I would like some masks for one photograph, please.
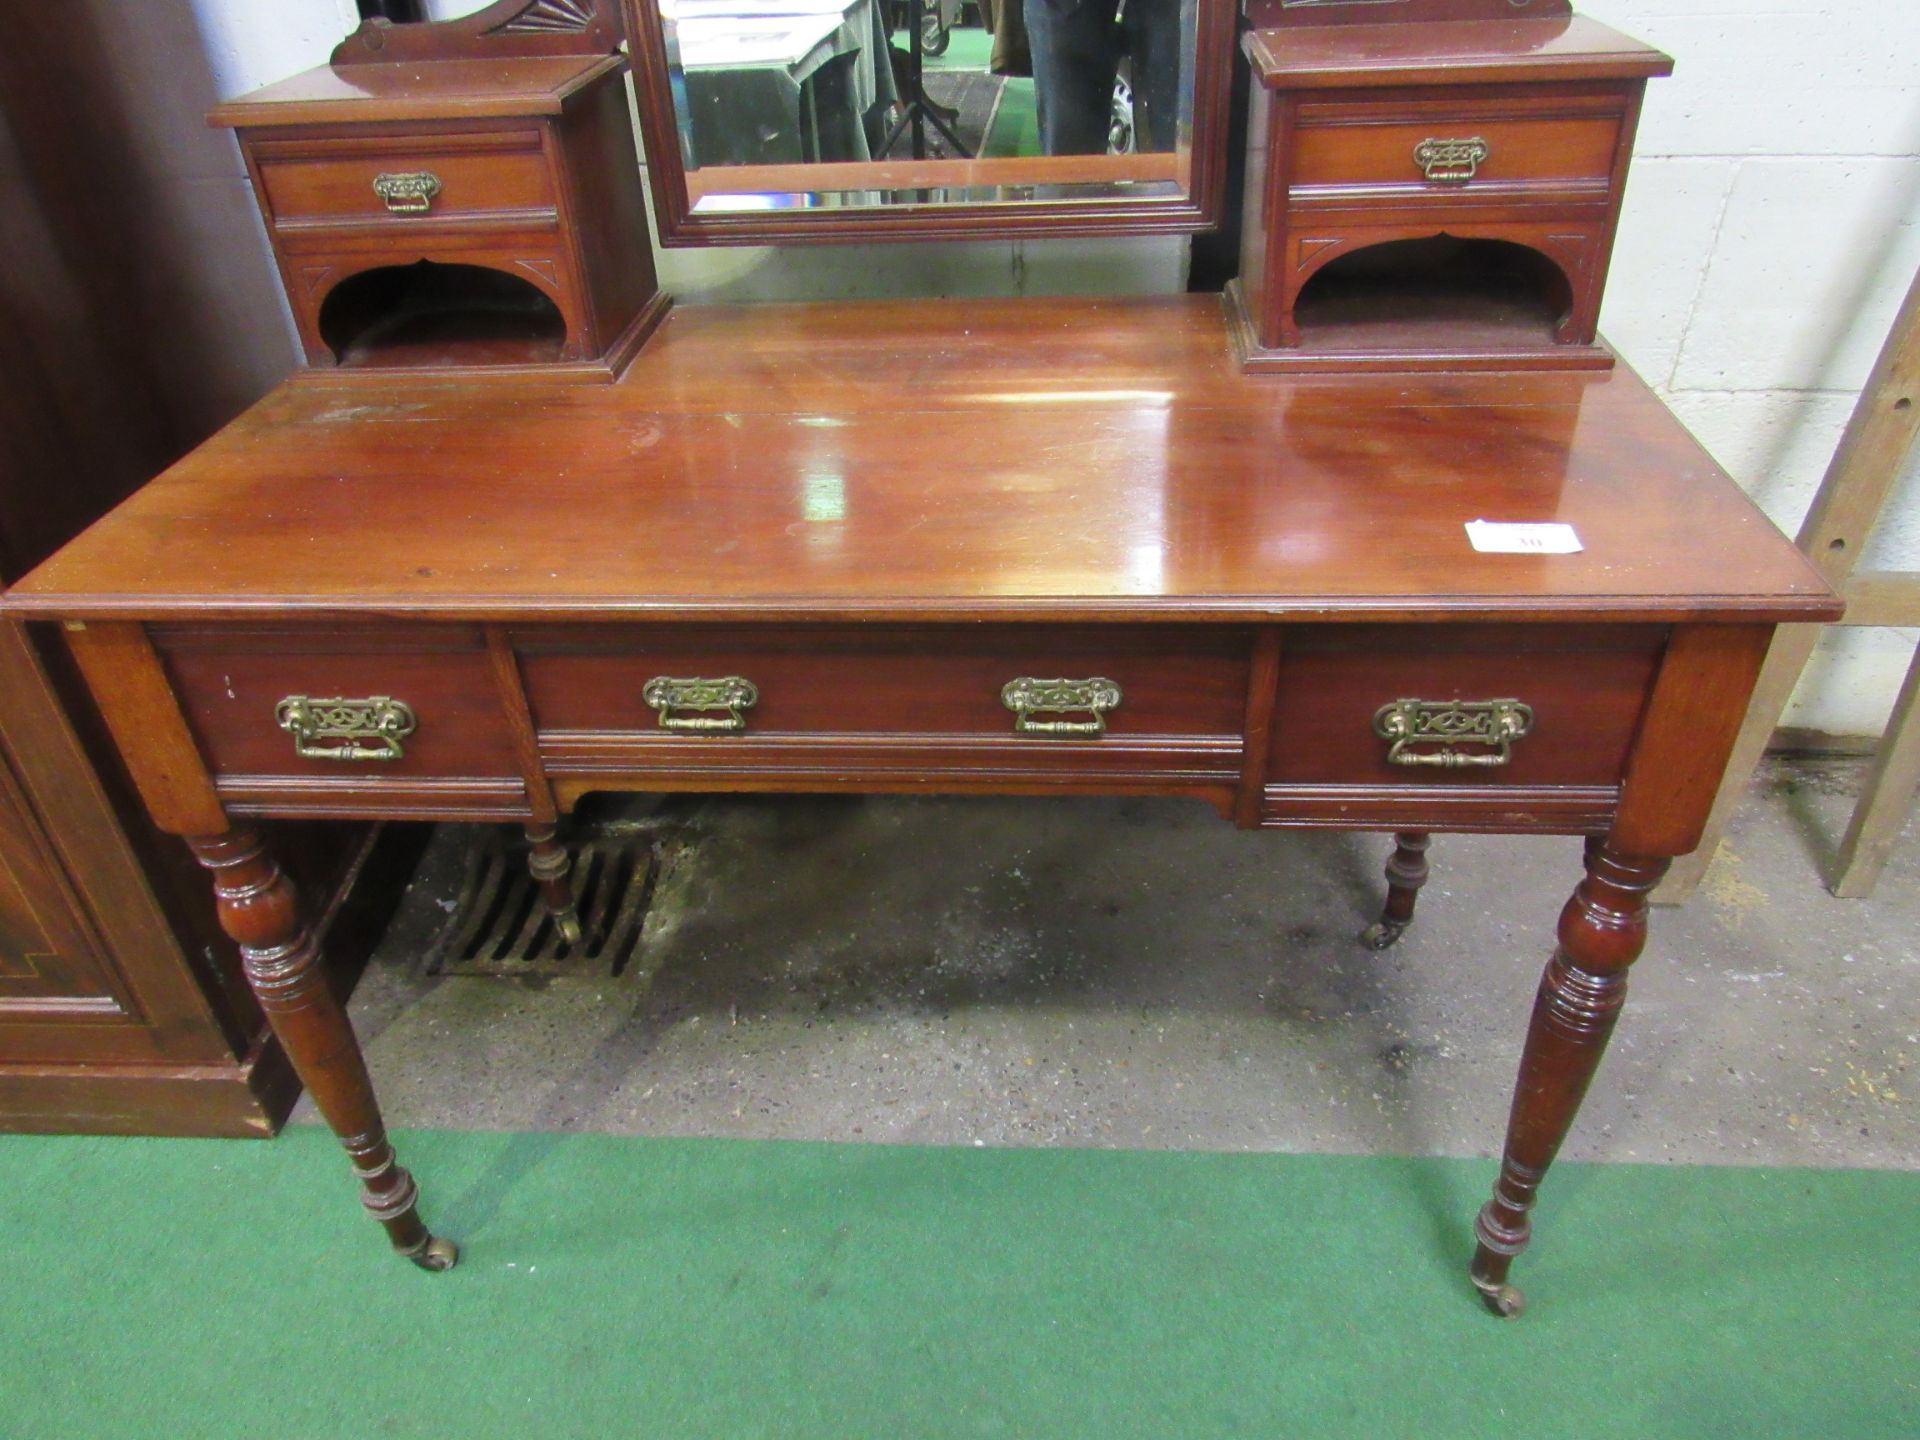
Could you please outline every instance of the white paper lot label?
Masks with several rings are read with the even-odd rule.
[[[1477,520],[1464,524],[1471,546],[1477,551],[1487,553],[1554,555],[1580,553],[1583,547],[1574,528],[1566,523],[1511,523]]]

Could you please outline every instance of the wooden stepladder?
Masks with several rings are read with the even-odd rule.
[[[1916,278],[1799,534],[1798,543],[1821,573],[1847,599],[1846,625],[1920,626],[1920,571],[1854,574],[1856,563],[1920,431],[1920,278]],[[1828,882],[1836,897],[1863,898],[1870,894],[1889,856],[1920,781],[1920,655],[1916,653]],[[1691,896],[1710,866],[1732,814],[1744,798],[1752,776],[1821,635],[1821,625],[1787,625],[1778,629],[1698,850],[1675,862],[1653,902],[1679,904]]]

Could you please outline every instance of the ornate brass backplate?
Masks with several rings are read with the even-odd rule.
[[[1473,179],[1479,166],[1490,158],[1490,146],[1484,138],[1474,137],[1467,139],[1446,139],[1430,138],[1418,143],[1413,153],[1414,163],[1421,167],[1427,180],[1433,182],[1463,184]]]
[[[404,757],[403,741],[417,729],[416,715],[405,702],[385,696],[358,698],[329,697],[321,698],[296,695],[283,698],[275,708],[276,723],[293,736],[297,755],[305,759],[328,761],[398,761]]]
[[[749,680],[736,676],[713,678],[658,676],[649,680],[641,691],[644,702],[658,712],[658,723],[663,729],[711,734],[741,733],[746,729],[745,711],[757,704],[758,690]],[[680,710],[699,712],[722,711],[726,714],[674,714]]]
[[[379,173],[372,182],[373,190],[391,212],[406,214],[427,213],[442,189],[439,178],[430,172]]]
[[[1082,679],[1019,677],[1007,683],[1000,692],[1003,704],[1016,715],[1014,727],[1016,734],[1062,738],[1096,736],[1106,733],[1105,713],[1121,704],[1122,693],[1117,683],[1102,677]],[[1034,714],[1063,714],[1082,711],[1091,713],[1087,720],[1036,720]]]
[[[1436,702],[1402,698],[1378,709],[1372,722],[1375,735],[1391,742],[1387,756],[1389,763],[1407,766],[1454,767],[1495,767],[1509,763],[1512,743],[1530,733],[1534,717],[1530,707],[1514,699]],[[1436,751],[1413,748],[1422,745],[1440,745]],[[1456,750],[1456,746],[1485,747],[1471,750]]]

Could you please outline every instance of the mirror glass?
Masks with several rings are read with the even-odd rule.
[[[1199,229],[1217,218],[1234,0],[627,0],[629,39],[662,240],[669,244],[753,242],[782,238],[898,238],[928,230],[986,235]]]

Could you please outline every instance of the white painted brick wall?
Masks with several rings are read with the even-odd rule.
[[[1651,85],[1602,324],[1609,338],[1787,532],[1796,529],[1920,259],[1920,0],[1585,0],[1582,10],[1672,52],[1677,74]],[[1159,293],[1182,288],[1185,246],[1175,240],[662,251],[662,284],[685,299],[1090,292]],[[222,94],[234,94],[318,63],[355,21],[352,0],[194,0]],[[1920,631],[1834,631],[1789,713],[1787,722],[1850,735],[1880,731]],[[1867,565],[1920,569],[1920,462],[1910,469],[1864,559]],[[482,0],[429,0],[438,18],[477,9]]]
[[[200,27],[214,82],[222,98],[229,98],[324,63],[336,43],[360,23],[354,0],[189,0]]]
[[[1913,0],[1586,0],[1583,11],[1668,50],[1678,62],[1673,78],[1651,82],[1602,324],[1607,335],[1717,457],[1790,534],[1805,512],[1920,261],[1920,4]],[[1882,728],[1920,631],[1831,631],[1786,721],[1842,734],[1877,734]],[[1920,463],[1910,466],[1862,562],[1869,566],[1920,569]]]

